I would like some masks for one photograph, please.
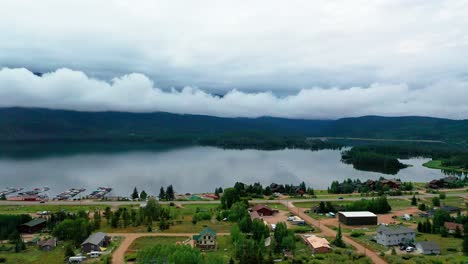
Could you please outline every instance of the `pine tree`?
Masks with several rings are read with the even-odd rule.
[[[139,195],[136,187],[135,187],[131,196],[132,199],[135,200],[139,199]]]
[[[175,198],[175,194],[173,188],[173,186],[171,185],[169,185],[166,190],[166,199],[170,201],[173,201]]]
[[[414,194],[411,201],[411,205],[416,206],[417,204],[417,200]]]
[[[418,222],[417,227],[418,232],[423,232],[423,226],[421,222]]]
[[[341,225],[339,225],[335,240],[333,242],[334,245],[338,247],[345,247],[345,245],[342,239],[342,234]]]
[[[158,195],[160,201],[161,200],[165,200],[166,198],[166,194],[164,189],[165,188],[161,186],[159,196]]]

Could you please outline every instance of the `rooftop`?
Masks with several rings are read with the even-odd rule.
[[[324,238],[318,237],[314,235],[310,235],[312,236],[304,236],[304,239],[314,248],[326,247],[330,248],[330,245],[328,241]]]
[[[347,217],[377,217],[374,213],[367,211],[356,211],[354,212],[338,212],[341,214]]]
[[[380,226],[377,230],[378,233],[387,234],[385,235],[394,234],[402,234],[411,233],[415,233],[415,230],[409,228],[404,226],[389,226],[391,227],[385,226]]]
[[[24,225],[29,227],[33,227],[46,222],[46,219],[42,218],[36,218],[28,222],[23,224]]]
[[[440,251],[440,248],[437,242],[433,241],[424,241],[416,243],[419,244],[424,251]]]
[[[214,237],[216,237],[216,231],[209,227],[204,228],[198,235],[193,235],[193,239],[196,240],[200,240],[198,239],[206,235],[210,235]]]
[[[259,204],[254,206],[249,210],[253,211],[257,211],[263,209],[270,210],[268,211],[272,211],[274,210],[269,207],[265,205],[261,205]]]
[[[89,236],[82,244],[83,245],[89,243],[89,244],[98,245],[104,240],[107,235],[107,234],[102,232],[98,232]]]

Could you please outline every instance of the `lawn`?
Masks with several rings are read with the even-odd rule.
[[[224,221],[218,221],[213,216],[211,220],[198,221],[195,225],[192,222],[192,216],[196,213],[197,209],[200,211],[206,211],[212,213],[214,215],[219,206],[218,204],[187,204],[180,207],[170,206],[172,212],[175,217],[173,223],[168,230],[160,231],[159,228],[159,222],[153,222],[153,232],[172,233],[199,233],[204,227],[208,226],[221,233],[228,233],[233,224],[232,222]],[[103,220],[100,231],[105,232],[118,232],[127,233],[131,232],[142,233],[147,232],[147,227],[143,225],[135,227],[129,226],[126,228],[112,228]],[[161,205],[164,207],[169,207],[169,205]]]
[[[406,199],[388,199],[388,201],[391,207],[392,207],[392,211],[396,211],[404,209],[406,209],[409,207],[411,207],[411,201]]]
[[[8,252],[0,251],[0,258],[5,258],[7,263],[17,263],[40,264],[46,263],[50,264],[64,264],[64,251],[60,245],[55,249],[53,251],[49,252],[40,251],[37,247],[33,246],[28,246],[26,250],[19,253],[12,252]]]
[[[189,239],[189,237],[173,237],[163,236],[159,237],[142,237],[135,239],[128,249],[127,252],[134,252],[146,249],[156,245],[167,244],[174,244],[177,242],[181,242],[185,240]]]
[[[287,211],[289,211],[287,207],[284,204],[280,203],[266,203],[262,205],[265,205],[273,209]],[[253,206],[257,204],[263,204],[261,203],[250,203],[251,206]]]
[[[463,197],[453,196],[448,196],[444,199],[440,200],[441,201],[441,205],[449,205],[458,207],[463,209],[466,208],[465,200]]]
[[[294,203],[295,206],[301,208],[305,208],[310,209],[315,206],[318,206],[320,202],[320,200],[316,200],[318,201],[304,202],[300,202]],[[340,205],[345,206],[351,203],[353,201],[332,201],[331,203],[335,206]]]
[[[389,250],[389,248],[379,244],[371,240],[373,236],[373,235],[363,235],[365,236],[356,237],[352,237],[350,236],[351,239],[366,247],[367,248],[372,250],[376,252],[385,252]]]
[[[0,214],[24,214],[35,213],[45,211],[57,212],[62,210],[68,212],[77,212],[81,210],[90,212],[98,210],[104,210],[107,206],[98,204],[94,205],[63,205],[41,204],[33,204],[31,205],[0,205]]]

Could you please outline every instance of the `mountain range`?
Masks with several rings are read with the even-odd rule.
[[[195,141],[201,138],[212,137],[253,136],[284,137],[352,137],[382,139],[396,139],[437,140],[464,145],[468,145],[468,120],[454,120],[438,118],[409,116],[399,117],[366,116],[331,120],[310,120],[267,117],[253,118],[228,118],[198,115],[174,114],[161,112],[147,113],[105,112],[88,112],[34,108],[0,108],[0,141],[7,142],[32,141],[100,141],[119,140],[186,141]]]

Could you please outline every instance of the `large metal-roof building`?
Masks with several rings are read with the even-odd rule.
[[[371,212],[367,211],[359,211],[357,212],[338,212],[338,216],[339,220],[342,224],[349,225],[376,225],[377,223],[377,215]]]

